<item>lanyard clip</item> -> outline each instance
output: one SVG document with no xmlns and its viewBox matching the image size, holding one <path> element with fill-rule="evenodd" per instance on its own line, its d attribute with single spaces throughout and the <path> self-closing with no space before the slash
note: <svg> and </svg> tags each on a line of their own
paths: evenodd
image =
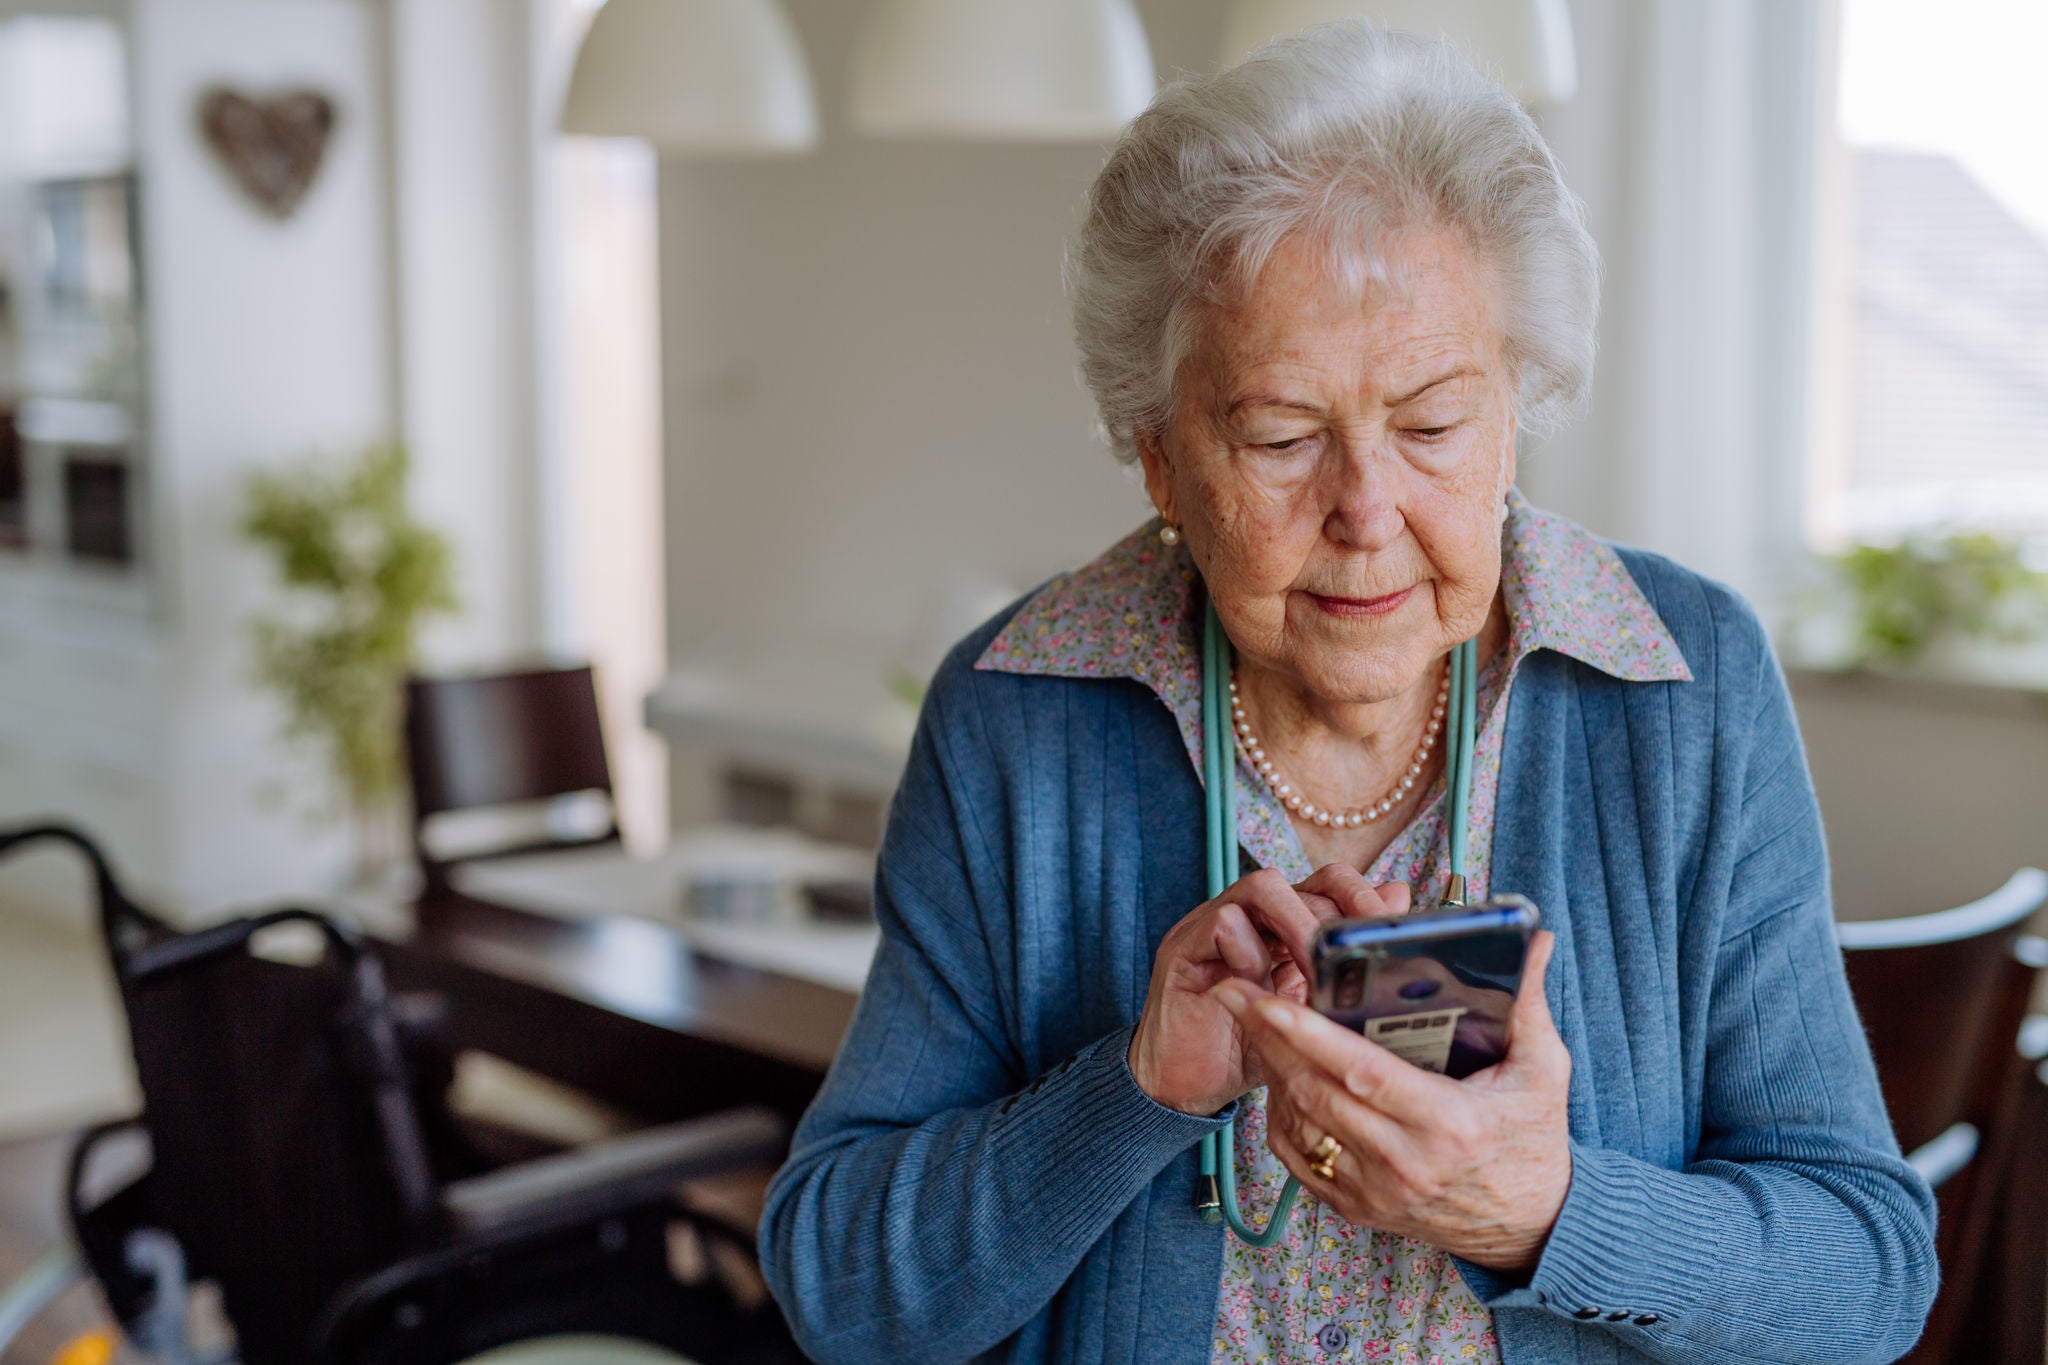
<svg viewBox="0 0 2048 1365">
<path fill-rule="evenodd" d="M 1454 873 L 1450 877 L 1442 903 L 1448 906 L 1464 906 L 1468 904 L 1466 879 L 1463 875 Z"/>
</svg>

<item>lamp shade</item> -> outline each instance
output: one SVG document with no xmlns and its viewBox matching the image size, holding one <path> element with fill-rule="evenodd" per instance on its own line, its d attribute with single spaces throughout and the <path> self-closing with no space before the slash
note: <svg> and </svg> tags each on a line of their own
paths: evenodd
<svg viewBox="0 0 2048 1365">
<path fill-rule="evenodd" d="M 1480 64 L 1494 71 L 1524 106 L 1539 107 L 1567 101 L 1576 91 L 1576 67 L 1570 16 L 1566 0 L 1235 0 L 1227 18 L 1220 56 L 1224 64 L 1235 63 L 1272 38 L 1326 22 L 1365 17 L 1391 28 L 1448 36 Z"/>
<path fill-rule="evenodd" d="M 609 0 L 594 15 L 578 53 L 559 122 L 562 132 L 598 136 L 627 136 L 647 139 L 663 152 L 708 157 L 793 153 L 816 145 L 818 125 L 814 95 L 797 36 L 777 0 Z"/>
<path fill-rule="evenodd" d="M 877 136 L 1053 141 L 1099 139 L 1112 134 L 1146 107 L 1157 87 L 1148 41 L 1131 0 L 876 0 L 856 45 L 851 74 L 851 118 L 858 130 Z"/>
</svg>

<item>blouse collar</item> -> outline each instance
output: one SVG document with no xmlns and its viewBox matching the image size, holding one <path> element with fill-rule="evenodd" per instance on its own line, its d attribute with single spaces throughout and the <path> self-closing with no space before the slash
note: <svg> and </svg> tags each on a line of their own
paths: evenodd
<svg viewBox="0 0 2048 1365">
<path fill-rule="evenodd" d="M 1135 530 L 1088 565 L 1052 580 L 1030 597 L 981 655 L 974 667 L 1017 674 L 1132 680 L 1145 684 L 1175 713 L 1198 770 L 1200 766 L 1200 652 L 1197 573 L 1184 545 L 1162 546 L 1157 518 Z M 1511 488 L 1503 534 L 1502 583 L 1510 627 L 1507 661 L 1510 669 L 1536 650 L 1550 649 L 1626 682 L 1689 682 L 1693 677 L 1671 633 L 1610 544 L 1561 517 L 1541 511 Z"/>
<path fill-rule="evenodd" d="M 1199 657 L 1194 608 L 1197 573 L 1184 545 L 1168 548 L 1157 540 L 1162 523 L 1155 517 L 1082 568 L 1055 578 L 1030 597 L 979 658 L 975 667 L 997 671 L 1076 677 L 1125 677 L 1144 682 L 1171 702 L 1177 676 Z M 1691 681 L 1691 674 L 1672 636 L 1611 545 L 1562 517 L 1540 510 L 1511 488 L 1503 534 L 1502 579 L 1516 658 L 1547 647 L 1624 681 Z"/>
</svg>

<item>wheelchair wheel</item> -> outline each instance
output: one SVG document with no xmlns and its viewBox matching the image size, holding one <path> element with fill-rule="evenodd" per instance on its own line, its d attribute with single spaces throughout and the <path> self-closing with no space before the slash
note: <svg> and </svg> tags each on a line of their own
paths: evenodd
<svg viewBox="0 0 2048 1365">
<path fill-rule="evenodd" d="M 510 1344 L 470 1358 L 460 1365 L 694 1365 L 688 1358 L 652 1345 L 623 1338 L 591 1335 L 556 1335 Z"/>
</svg>

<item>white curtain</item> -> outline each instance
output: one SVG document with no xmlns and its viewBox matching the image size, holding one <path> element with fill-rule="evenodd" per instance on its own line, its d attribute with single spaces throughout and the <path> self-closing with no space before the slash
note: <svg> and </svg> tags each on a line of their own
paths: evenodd
<svg viewBox="0 0 2048 1365">
<path fill-rule="evenodd" d="M 1533 500 L 1620 540 L 1657 550 L 1744 590 L 1768 611 L 1799 551 L 1809 422 L 1811 290 L 1821 148 L 1832 116 L 1831 0 L 1573 0 L 1582 87 L 1574 100 L 1543 117 L 1570 184 L 1586 198 L 1606 266 L 1600 358 L 1591 410 L 1577 426 L 1524 455 L 1521 482 Z"/>
</svg>

